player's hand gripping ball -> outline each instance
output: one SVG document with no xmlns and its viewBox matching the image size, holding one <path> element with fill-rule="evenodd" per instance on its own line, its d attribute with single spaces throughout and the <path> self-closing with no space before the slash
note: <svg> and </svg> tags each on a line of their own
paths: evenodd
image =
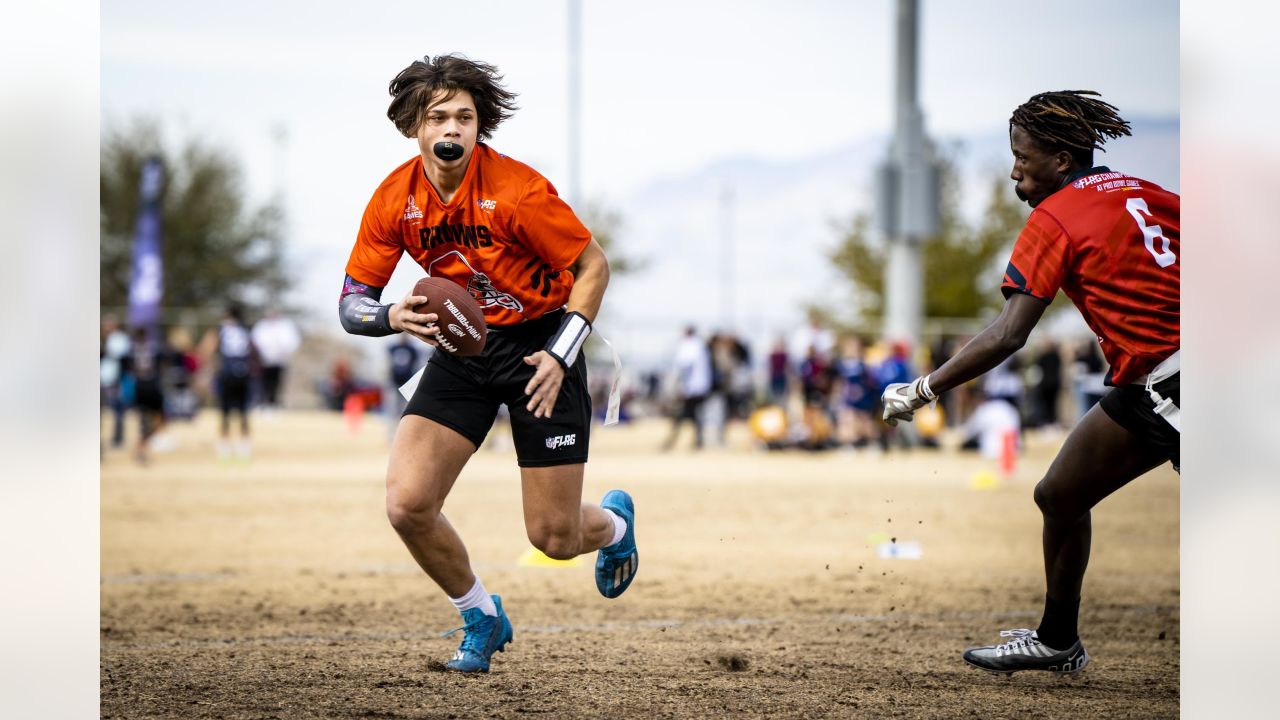
<svg viewBox="0 0 1280 720">
<path fill-rule="evenodd" d="M 412 295 L 428 297 L 428 301 L 413 308 L 413 312 L 421 314 L 433 313 L 437 315 L 440 331 L 437 337 L 438 347 L 456 356 L 474 356 L 482 353 L 487 337 L 487 327 L 482 309 L 468 291 L 455 283 L 442 278 L 425 277 L 416 282 Z"/>
</svg>

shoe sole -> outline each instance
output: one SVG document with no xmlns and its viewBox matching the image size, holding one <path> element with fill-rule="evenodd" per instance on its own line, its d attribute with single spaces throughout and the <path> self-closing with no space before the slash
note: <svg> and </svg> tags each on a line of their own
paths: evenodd
<svg viewBox="0 0 1280 720">
<path fill-rule="evenodd" d="M 1073 676 L 1082 672 L 1088 667 L 1088 663 L 1076 669 L 1067 671 L 1042 669 L 1038 668 L 1021 668 L 1006 670 L 1001 670 L 989 668 L 971 661 L 966 658 L 962 658 L 967 665 L 993 675 L 1002 675 L 1010 678 L 1015 672 L 1046 672 L 1060 676 Z"/>
</svg>

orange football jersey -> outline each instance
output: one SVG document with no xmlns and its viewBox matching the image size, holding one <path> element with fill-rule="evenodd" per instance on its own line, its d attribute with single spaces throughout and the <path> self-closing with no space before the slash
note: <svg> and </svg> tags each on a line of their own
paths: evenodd
<svg viewBox="0 0 1280 720">
<path fill-rule="evenodd" d="M 477 142 L 460 187 L 449 202 L 444 204 L 424 173 L 422 157 L 417 156 L 395 169 L 376 190 L 366 209 L 345 272 L 357 281 L 371 286 L 385 287 L 403 252 L 407 252 L 430 276 L 448 279 L 466 288 L 483 308 L 488 325 L 510 325 L 537 318 L 566 304 L 573 283 L 572 266 L 592 236 L 560 196 L 550 182 L 530 167 Z"/>
</svg>

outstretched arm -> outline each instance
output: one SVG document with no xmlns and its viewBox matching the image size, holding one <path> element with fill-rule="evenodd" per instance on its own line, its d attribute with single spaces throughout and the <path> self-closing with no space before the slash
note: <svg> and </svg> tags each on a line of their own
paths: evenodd
<svg viewBox="0 0 1280 720">
<path fill-rule="evenodd" d="M 1022 348 L 1047 307 L 1043 301 L 1024 293 L 1016 293 L 1010 297 L 999 316 L 946 363 L 928 376 L 928 384 L 935 395 L 949 390 L 983 374 Z"/>
<path fill-rule="evenodd" d="M 1000 315 L 947 362 L 929 375 L 920 377 L 910 383 L 894 383 L 887 387 L 882 398 L 884 407 L 883 418 L 889 425 L 896 425 L 898 420 L 912 420 L 916 410 L 934 400 L 940 394 L 983 374 L 1022 348 L 1047 307 L 1044 301 L 1024 293 L 1016 293 L 1010 296 Z"/>
</svg>

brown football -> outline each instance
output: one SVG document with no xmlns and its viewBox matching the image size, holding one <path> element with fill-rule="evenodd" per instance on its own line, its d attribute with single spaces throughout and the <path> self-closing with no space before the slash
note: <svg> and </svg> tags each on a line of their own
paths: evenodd
<svg viewBox="0 0 1280 720">
<path fill-rule="evenodd" d="M 482 308 L 467 290 L 455 283 L 445 279 L 427 276 L 419 280 L 413 290 L 413 295 L 426 296 L 428 300 L 413 309 L 415 313 L 435 313 L 438 317 L 437 323 L 441 329 L 437 346 L 451 354 L 459 356 L 474 356 L 482 353 L 487 337 L 487 327 Z"/>
</svg>

